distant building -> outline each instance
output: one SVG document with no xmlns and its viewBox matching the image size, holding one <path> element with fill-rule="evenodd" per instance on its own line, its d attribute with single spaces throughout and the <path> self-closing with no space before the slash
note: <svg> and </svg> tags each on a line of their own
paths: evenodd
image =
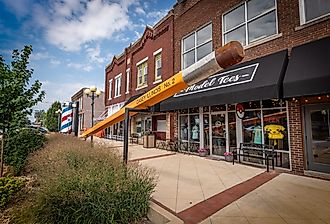
<svg viewBox="0 0 330 224">
<path fill-rule="evenodd" d="M 78 107 L 79 113 L 78 129 L 81 133 L 84 129 L 92 127 L 91 126 L 92 120 L 92 117 L 91 98 L 86 96 L 83 91 L 87 88 L 82 88 L 71 97 L 71 101 L 74 102 L 78 102 L 79 104 L 79 109 Z M 101 91 L 102 94 L 98 97 L 95 97 L 94 112 L 94 124 L 98 122 L 99 117 L 103 114 L 104 114 L 105 109 L 104 104 L 104 93 L 105 92 Z M 75 112 L 74 115 L 75 117 Z"/>
</svg>

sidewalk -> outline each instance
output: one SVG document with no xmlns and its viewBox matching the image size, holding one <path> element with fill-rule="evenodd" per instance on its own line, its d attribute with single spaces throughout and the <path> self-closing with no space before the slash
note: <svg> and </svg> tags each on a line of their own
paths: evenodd
<svg viewBox="0 0 330 224">
<path fill-rule="evenodd" d="M 156 149 L 146 149 L 139 145 L 129 145 L 129 160 L 139 160 L 141 164 L 155 169 L 159 176 L 159 180 L 153 196 L 154 202 L 187 223 L 223 224 L 330 224 L 330 181 L 298 176 L 289 174 L 279 174 L 274 172 L 266 173 L 264 169 L 238 164 L 233 165 L 229 162 L 213 160 L 191 155 L 187 155 Z M 122 142 L 117 142 L 105 140 L 105 144 L 112 144 L 122 151 Z"/>
</svg>

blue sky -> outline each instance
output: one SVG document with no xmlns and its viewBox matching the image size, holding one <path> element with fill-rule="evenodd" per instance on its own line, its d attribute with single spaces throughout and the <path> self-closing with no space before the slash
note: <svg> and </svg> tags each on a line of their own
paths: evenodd
<svg viewBox="0 0 330 224">
<path fill-rule="evenodd" d="M 104 67 L 111 62 L 113 56 L 121 53 L 123 49 L 142 35 L 146 25 L 153 25 L 171 9 L 176 0 L 149 0 L 145 1 L 139 0 L 37 0 L 0 0 L 0 53 L 9 64 L 12 49 L 23 49 L 24 45 L 32 44 L 33 48 L 30 64 L 34 71 L 33 79 L 39 79 L 43 84 L 43 88 L 46 92 L 46 97 L 44 101 L 36 106 L 35 109 L 46 109 L 56 100 L 63 102 L 69 100 L 71 95 L 83 87 L 94 85 L 104 90 Z"/>
</svg>

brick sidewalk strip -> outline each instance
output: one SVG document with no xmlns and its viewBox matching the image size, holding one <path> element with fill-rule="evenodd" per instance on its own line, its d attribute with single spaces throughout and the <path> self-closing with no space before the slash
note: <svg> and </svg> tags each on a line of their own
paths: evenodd
<svg viewBox="0 0 330 224">
<path fill-rule="evenodd" d="M 279 175 L 279 174 L 273 171 L 269 173 L 265 172 L 254 177 L 246 181 L 232 187 L 208 199 L 197 204 L 192 207 L 185 210 L 177 214 L 178 217 L 183 220 L 185 224 L 195 224 L 200 222 L 209 217 L 218 211 L 240 198 L 264 184 Z"/>
<path fill-rule="evenodd" d="M 196 224 L 202 221 L 228 205 L 242 197 L 252 191 L 271 180 L 280 174 L 274 171 L 269 173 L 265 172 L 254 177 L 246 181 L 232 187 L 216 195 L 215 195 L 208 199 L 197 204 L 192 207 L 185 210 L 179 213 L 177 213 L 164 205 L 155 199 L 150 199 L 156 204 L 184 221 L 185 224 Z M 168 155 L 162 155 L 167 156 Z"/>
<path fill-rule="evenodd" d="M 165 154 L 152 156 L 140 158 L 129 160 L 129 162 L 143 161 L 144 160 L 152 159 L 164 157 L 175 155 L 177 153 L 168 153 L 170 154 Z"/>
</svg>

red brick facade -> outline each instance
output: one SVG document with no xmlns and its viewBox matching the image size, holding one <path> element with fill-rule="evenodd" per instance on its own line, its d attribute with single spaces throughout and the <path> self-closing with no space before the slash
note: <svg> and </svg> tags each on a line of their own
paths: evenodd
<svg viewBox="0 0 330 224">
<path fill-rule="evenodd" d="M 245 48 L 246 57 L 243 61 L 247 61 L 277 52 L 288 48 L 290 56 L 292 47 L 330 36 L 330 15 L 309 23 L 301 25 L 300 19 L 299 0 L 294 0 L 290 1 L 284 0 L 277 0 L 277 17 L 278 33 L 268 38 L 259 41 Z M 209 0 L 187 0 L 175 5 L 173 10 L 174 14 L 174 72 L 181 71 L 181 47 L 182 39 L 190 33 L 207 24 L 212 22 L 212 33 L 213 49 L 223 45 L 222 36 L 222 15 L 244 1 L 240 0 L 229 0 L 225 1 Z M 295 102 L 289 101 L 289 117 L 291 160 L 292 172 L 296 174 L 303 174 L 307 166 L 306 158 L 304 154 L 303 115 L 302 108 L 300 102 Z M 174 134 L 177 136 L 177 129 Z"/>
<path fill-rule="evenodd" d="M 290 49 L 295 46 L 308 42 L 326 37 L 330 35 L 330 23 L 329 16 L 311 23 L 300 26 L 299 4 L 299 0 L 293 0 L 289 1 L 285 0 L 277 0 L 278 35 L 274 35 L 274 37 L 269 39 L 269 41 L 261 40 L 258 45 L 250 46 L 246 48 L 246 56 L 244 62 L 285 49 Z M 182 38 L 205 24 L 212 22 L 212 26 L 213 32 L 212 36 L 213 42 L 213 50 L 222 45 L 222 15 L 244 1 L 240 0 L 229 0 L 225 1 L 211 0 L 187 0 L 174 6 L 174 71 L 177 72 L 181 70 L 181 44 Z"/>
<path fill-rule="evenodd" d="M 291 160 L 292 169 L 295 174 L 303 174 L 305 166 L 304 165 L 305 161 L 304 160 L 304 155 L 303 140 L 302 135 L 303 137 L 302 120 L 303 120 L 300 102 L 289 101 L 288 105 L 289 109 L 289 124 L 290 134 L 289 138 L 290 138 Z"/>
<path fill-rule="evenodd" d="M 155 57 L 153 53 L 162 48 L 161 55 L 162 53 L 162 81 L 173 75 L 173 15 L 170 13 L 152 28 L 147 26 L 141 38 L 132 45 L 126 48 L 124 52 L 118 58 L 114 57 L 110 65 L 107 66 L 105 77 L 105 94 L 109 97 L 109 80 L 113 79 L 112 85 L 112 98 L 110 101 L 107 96 L 104 103 L 107 106 L 128 100 L 132 96 L 145 92 L 157 85 L 152 83 L 155 81 Z M 147 64 L 148 62 L 148 67 L 147 88 L 137 89 L 137 63 L 147 57 L 148 57 Z M 114 78 L 122 72 L 121 92 L 121 96 L 114 99 L 115 87 Z M 129 93 L 126 95 L 126 70 L 130 68 Z"/>
</svg>

